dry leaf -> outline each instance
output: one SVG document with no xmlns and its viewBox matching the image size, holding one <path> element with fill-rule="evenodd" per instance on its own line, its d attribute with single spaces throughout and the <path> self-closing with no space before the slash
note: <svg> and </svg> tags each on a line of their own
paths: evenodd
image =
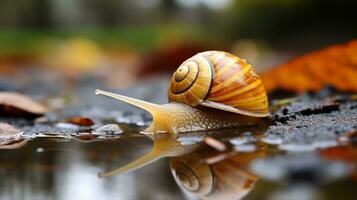
<svg viewBox="0 0 357 200">
<path fill-rule="evenodd" d="M 29 97 L 17 93 L 9 92 L 0 92 L 0 115 L 5 116 L 27 117 L 34 117 L 42 115 L 46 112 L 47 112 L 47 108 L 29 98 Z"/>
<path fill-rule="evenodd" d="M 354 169 L 352 172 L 351 176 L 356 180 L 357 180 L 357 148 L 354 146 L 337 146 L 339 147 L 334 147 L 322 150 L 321 152 L 320 150 L 320 154 L 324 159 L 331 160 L 336 160 L 345 162 L 349 163 L 354 164 Z"/>
<path fill-rule="evenodd" d="M 276 89 L 282 89 L 299 92 L 308 91 L 306 90 L 316 91 L 325 85 L 329 85 L 341 91 L 357 91 L 357 39 L 344 44 L 338 45 L 327 48 L 299 57 L 288 62 L 275 67 L 275 68 L 261 75 L 265 88 L 269 91 Z"/>
<path fill-rule="evenodd" d="M 357 163 L 357 148 L 352 146 L 337 146 L 339 147 L 334 147 L 322 150 L 320 153 L 324 158 L 332 160 L 339 160 L 353 163 Z"/>
<path fill-rule="evenodd" d="M 90 126 L 94 125 L 93 119 L 92 121 L 90 118 L 84 117 L 74 117 L 70 119 L 69 118 L 68 122 L 76 125 L 83 126 Z"/>
</svg>

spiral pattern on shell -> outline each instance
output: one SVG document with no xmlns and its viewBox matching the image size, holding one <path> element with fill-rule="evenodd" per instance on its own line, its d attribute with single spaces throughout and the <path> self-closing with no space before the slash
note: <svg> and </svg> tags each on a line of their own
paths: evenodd
<svg viewBox="0 0 357 200">
<path fill-rule="evenodd" d="M 207 51 L 195 55 L 184 62 L 176 71 L 172 77 L 168 92 L 168 98 L 170 102 L 179 102 L 194 106 L 200 105 L 251 116 L 260 117 L 264 117 L 269 115 L 267 95 L 261 80 L 255 72 L 251 65 L 244 60 L 237 57 L 229 53 L 221 51 Z"/>
<path fill-rule="evenodd" d="M 177 69 L 172 78 L 170 86 L 168 93 L 168 97 L 170 101 L 181 102 L 192 106 L 196 106 L 205 99 L 208 94 L 213 77 L 213 66 L 210 60 L 202 55 L 197 55 L 187 60 Z"/>
<path fill-rule="evenodd" d="M 247 163 L 249 163 L 249 157 L 262 155 L 259 152 L 255 155 L 238 154 L 217 162 L 209 164 L 202 159 L 201 155 L 204 151 L 207 155 L 207 149 L 203 149 L 205 150 L 197 153 L 189 154 L 179 157 L 171 158 L 170 165 L 171 172 L 176 182 L 181 188 L 199 198 L 200 199 L 210 200 L 223 199 L 227 200 L 234 199 L 241 199 L 252 189 L 258 177 L 245 170 Z"/>
<path fill-rule="evenodd" d="M 179 183 L 184 189 L 196 194 L 204 195 L 209 194 L 214 188 L 214 177 L 210 167 L 206 164 L 203 164 L 194 160 L 186 159 L 182 160 L 178 159 L 174 159 L 170 161 L 170 166 L 172 174 L 177 183 Z"/>
</svg>

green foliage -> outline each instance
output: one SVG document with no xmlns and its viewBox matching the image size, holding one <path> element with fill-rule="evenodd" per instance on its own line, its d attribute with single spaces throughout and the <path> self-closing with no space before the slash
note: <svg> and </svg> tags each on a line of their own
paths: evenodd
<svg viewBox="0 0 357 200">
<path fill-rule="evenodd" d="M 206 32 L 199 27 L 187 26 L 179 24 L 169 24 L 171 25 L 143 26 L 123 26 L 115 28 L 91 27 L 83 27 L 73 30 L 53 30 L 37 29 L 33 30 L 25 29 L 0 29 L 0 53 L 19 52 L 37 52 L 43 43 L 48 44 L 52 42 L 60 41 L 73 38 L 82 38 L 91 40 L 98 43 L 101 46 L 105 48 L 122 49 L 133 49 L 139 51 L 145 51 L 155 47 L 161 43 L 169 41 L 173 42 L 186 41 L 194 41 L 201 42 L 214 38 L 214 35 Z"/>
</svg>

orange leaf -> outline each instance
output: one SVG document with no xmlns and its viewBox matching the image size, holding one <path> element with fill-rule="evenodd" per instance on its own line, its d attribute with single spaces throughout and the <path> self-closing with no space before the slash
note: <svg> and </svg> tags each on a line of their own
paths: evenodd
<svg viewBox="0 0 357 200">
<path fill-rule="evenodd" d="M 275 89 L 283 89 L 297 92 L 301 92 L 309 90 L 314 91 L 318 90 L 325 85 L 329 85 L 341 91 L 349 91 L 353 92 L 357 91 L 357 40 L 354 40 L 347 43 L 326 48 L 300 57 L 294 59 L 286 63 L 277 66 L 273 69 L 262 74 L 261 77 L 266 88 L 269 92 Z"/>
<path fill-rule="evenodd" d="M 83 126 L 90 126 L 94 125 L 94 123 L 92 119 L 85 117 L 75 117 L 68 119 L 68 122 L 76 125 Z"/>
</svg>

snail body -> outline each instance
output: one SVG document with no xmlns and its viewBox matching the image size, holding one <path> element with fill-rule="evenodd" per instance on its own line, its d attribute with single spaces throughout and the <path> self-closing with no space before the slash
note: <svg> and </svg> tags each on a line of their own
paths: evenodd
<svg viewBox="0 0 357 200">
<path fill-rule="evenodd" d="M 185 61 L 176 71 L 171 80 L 168 91 L 168 96 L 169 104 L 159 105 L 128 97 L 100 90 L 96 90 L 96 94 L 108 96 L 141 108 L 149 112 L 153 117 L 153 124 L 143 132 L 168 132 L 173 133 L 204 130 L 209 130 L 238 127 L 251 125 L 257 123 L 260 119 L 269 116 L 267 96 L 261 81 L 252 68 L 246 61 L 226 52 L 218 51 L 206 51 L 208 52 L 199 53 Z"/>
</svg>

